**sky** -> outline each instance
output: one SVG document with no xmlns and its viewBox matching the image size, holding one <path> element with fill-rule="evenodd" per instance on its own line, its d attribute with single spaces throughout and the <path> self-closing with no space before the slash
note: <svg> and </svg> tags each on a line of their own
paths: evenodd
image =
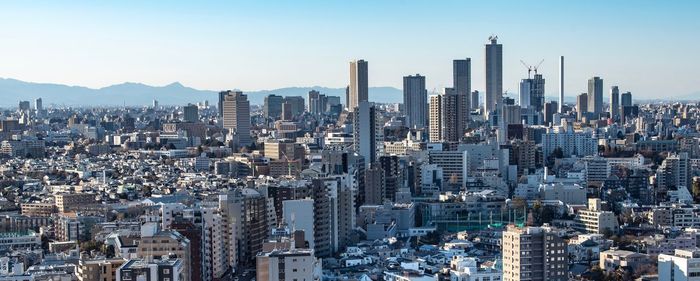
<svg viewBox="0 0 700 281">
<path fill-rule="evenodd" d="M 343 87 L 349 83 L 349 61 L 360 58 L 369 61 L 369 86 L 392 86 L 401 89 L 403 76 L 419 73 L 426 76 L 428 91 L 437 91 L 452 84 L 452 59 L 472 58 L 472 89 L 484 90 L 484 45 L 490 35 L 495 34 L 503 45 L 504 89 L 517 98 L 518 82 L 528 74 L 520 60 L 533 65 L 544 59 L 538 71 L 546 78 L 546 95 L 556 96 L 558 92 L 558 56 L 566 57 L 565 94 L 570 97 L 587 90 L 587 78 L 598 76 L 603 77 L 605 89 L 618 84 L 621 91 L 631 91 L 636 98 L 656 98 L 700 94 L 700 35 L 699 1 L 547 1 L 359 1 L 4 1 L 0 3 L 0 77 L 36 82 L 56 83 L 97 88 L 125 82 L 137 82 L 153 85 L 165 85 L 176 81 L 197 89 L 219 90 L 226 89 L 260 90 L 294 86 L 312 86 Z"/>
</svg>

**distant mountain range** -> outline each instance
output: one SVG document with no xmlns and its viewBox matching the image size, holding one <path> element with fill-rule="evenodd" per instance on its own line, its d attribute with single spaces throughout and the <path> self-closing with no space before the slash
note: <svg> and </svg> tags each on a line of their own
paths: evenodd
<svg viewBox="0 0 700 281">
<path fill-rule="evenodd" d="M 20 100 L 27 100 L 33 103 L 34 99 L 41 97 L 45 105 L 70 105 L 109 106 L 124 105 L 133 106 L 150 105 L 155 98 L 161 105 L 182 105 L 209 100 L 210 104 L 216 104 L 217 98 L 217 91 L 193 89 L 176 82 L 163 86 L 154 86 L 129 82 L 96 89 L 86 87 L 57 84 L 28 82 L 7 78 L 0 78 L 0 107 L 12 107 L 17 106 Z M 264 97 L 271 94 L 283 96 L 301 96 L 306 99 L 309 91 L 313 89 L 327 95 L 339 96 L 344 104 L 345 96 L 345 88 L 332 88 L 317 86 L 311 87 L 290 87 L 276 89 L 244 92 L 248 95 L 251 104 L 263 104 Z M 395 103 L 402 102 L 402 90 L 391 87 L 369 87 L 369 101 L 384 103 Z"/>
<path fill-rule="evenodd" d="M 193 89 L 176 82 L 163 86 L 153 86 L 140 83 L 127 82 L 97 89 L 79 86 L 71 86 L 59 84 L 27 82 L 9 78 L 0 78 L 0 107 L 15 107 L 21 99 L 31 101 L 41 96 L 45 105 L 61 105 L 76 106 L 80 105 L 97 106 L 116 106 L 120 105 L 137 106 L 151 105 L 154 98 L 162 105 L 183 105 L 207 100 L 213 105 L 217 100 L 217 91 Z M 283 96 L 301 96 L 306 99 L 309 91 L 313 89 L 327 95 L 341 97 L 341 102 L 345 103 L 345 88 L 333 88 L 318 86 L 310 87 L 288 87 L 269 90 L 249 91 L 244 91 L 252 104 L 262 105 L 265 96 L 272 94 Z M 370 101 L 382 103 L 402 103 L 402 90 L 391 87 L 370 87 L 369 92 Z M 667 98 L 664 100 L 681 101 L 700 101 L 700 91 L 685 95 Z M 635 97 L 635 102 L 650 102 L 661 101 L 661 99 L 642 99 Z M 567 94 L 566 103 L 575 103 L 575 97 Z M 558 100 L 556 96 L 547 96 L 547 100 Z M 517 100 L 517 94 L 510 93 L 509 95 Z"/>
</svg>

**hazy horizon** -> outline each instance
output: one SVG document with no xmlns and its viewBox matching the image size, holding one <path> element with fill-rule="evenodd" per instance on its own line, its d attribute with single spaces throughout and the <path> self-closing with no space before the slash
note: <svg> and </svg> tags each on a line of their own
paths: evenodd
<svg viewBox="0 0 700 281">
<path fill-rule="evenodd" d="M 0 4 L 0 35 L 5 39 L 0 48 L 0 76 L 29 82 L 62 84 L 98 88 L 129 82 L 151 85 L 165 85 L 175 82 L 197 89 L 217 90 L 234 88 L 249 91 L 308 86 L 343 87 L 348 83 L 348 61 L 361 58 L 369 61 L 369 86 L 388 86 L 401 89 L 403 76 L 419 73 L 426 76 L 428 91 L 437 91 L 452 84 L 452 59 L 472 58 L 472 89 L 484 90 L 484 45 L 489 35 L 497 34 L 504 51 L 504 90 L 516 95 L 519 81 L 528 75 L 520 60 L 532 65 L 544 59 L 538 71 L 546 78 L 546 94 L 553 97 L 558 92 L 557 60 L 560 55 L 566 56 L 566 96 L 571 97 L 586 91 L 586 80 L 593 76 L 603 77 L 606 96 L 610 86 L 618 85 L 621 91 L 631 91 L 636 99 L 684 97 L 700 91 L 696 64 L 700 59 L 700 54 L 694 50 L 700 39 L 693 36 L 700 23 L 692 18 L 700 6 L 700 2 L 663 3 L 648 1 L 625 3 L 598 1 L 575 2 L 544 1 L 535 3 L 503 1 L 484 3 L 398 1 L 337 3 L 320 1 L 263 3 L 251 2 L 214 2 L 198 3 L 174 2 L 74 2 L 48 1 L 39 3 L 13 2 Z"/>
</svg>

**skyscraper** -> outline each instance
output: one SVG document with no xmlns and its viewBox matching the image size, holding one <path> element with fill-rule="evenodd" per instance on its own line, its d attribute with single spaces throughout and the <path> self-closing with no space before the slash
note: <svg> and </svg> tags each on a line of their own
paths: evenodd
<svg viewBox="0 0 700 281">
<path fill-rule="evenodd" d="M 43 105 L 42 98 L 37 98 L 35 101 L 35 109 L 37 117 L 42 117 L 43 115 Z"/>
<path fill-rule="evenodd" d="M 283 103 L 287 103 L 290 104 L 290 108 L 292 116 L 298 116 L 302 114 L 305 110 L 305 101 L 303 97 L 301 96 L 286 96 Z"/>
<path fill-rule="evenodd" d="M 612 86 L 610 90 L 610 108 L 609 112 L 610 114 L 610 118 L 615 121 L 619 120 L 620 104 L 619 95 L 619 91 L 618 86 Z"/>
<path fill-rule="evenodd" d="M 631 92 L 626 92 L 621 94 L 621 107 L 628 106 L 632 106 L 632 96 Z"/>
<path fill-rule="evenodd" d="M 559 65 L 559 102 L 558 107 L 559 105 L 558 111 L 559 113 L 563 113 L 564 100 L 564 56 L 560 56 Z"/>
<path fill-rule="evenodd" d="M 363 60 L 358 60 L 350 62 L 350 73 L 349 98 L 348 105 L 348 109 L 351 110 L 358 106 L 360 101 L 368 101 L 368 66 L 367 61 Z"/>
<path fill-rule="evenodd" d="M 272 94 L 267 96 L 264 98 L 263 113 L 264 117 L 270 119 L 276 119 L 280 118 L 282 111 L 282 105 L 284 98 L 281 96 Z"/>
<path fill-rule="evenodd" d="M 328 105 L 328 100 L 326 96 L 315 90 L 311 90 L 308 94 L 308 111 L 312 114 L 317 115 L 321 115 L 327 111 Z"/>
<path fill-rule="evenodd" d="M 195 105 L 191 103 L 183 107 L 183 121 L 186 122 L 195 122 L 199 121 L 199 116 L 198 107 Z"/>
<path fill-rule="evenodd" d="M 430 97 L 429 110 L 429 142 L 438 142 L 442 140 L 442 95 L 434 95 Z"/>
<path fill-rule="evenodd" d="M 480 94 L 479 91 L 476 90 L 471 93 L 471 98 L 470 109 L 477 109 L 480 107 L 479 94 Z"/>
<path fill-rule="evenodd" d="M 454 88 L 445 88 L 441 99 L 442 101 L 441 111 L 442 133 L 442 140 L 452 142 L 459 142 L 464 132 L 463 118 L 462 115 L 464 111 L 462 108 L 463 104 L 461 96 Z"/>
<path fill-rule="evenodd" d="M 537 281 L 542 281 L 546 280 L 555 281 L 561 281 L 568 280 L 568 262 L 567 245 L 554 229 L 546 227 L 529 227 L 519 228 L 511 224 L 503 234 L 502 240 L 503 272 L 503 281 L 510 281 L 528 280 Z"/>
<path fill-rule="evenodd" d="M 603 79 L 597 76 L 589 79 L 588 82 L 588 111 L 593 113 L 595 119 L 599 118 L 599 115 L 603 113 Z"/>
<path fill-rule="evenodd" d="M 462 124 L 466 130 L 469 123 L 471 104 L 471 58 L 467 58 L 462 60 L 453 60 L 453 87 L 460 96 L 461 109 L 460 116 Z"/>
<path fill-rule="evenodd" d="M 577 96 L 577 109 L 576 107 L 577 115 L 577 120 L 582 120 L 583 116 L 587 115 L 588 109 L 588 95 L 587 93 L 583 93 Z"/>
<path fill-rule="evenodd" d="M 545 125 L 549 125 L 549 124 L 554 122 L 554 115 L 557 111 L 558 109 L 558 105 L 556 101 L 551 101 L 546 103 L 545 102 L 544 113 L 544 121 Z"/>
<path fill-rule="evenodd" d="M 251 125 L 250 110 L 250 104 L 247 98 L 247 96 L 240 91 L 226 91 L 222 101 L 223 119 L 223 128 L 228 129 L 230 133 L 234 136 L 234 142 L 239 146 L 246 146 L 252 144 L 250 130 Z"/>
<path fill-rule="evenodd" d="M 486 86 L 484 108 L 485 115 L 486 114 L 497 109 L 496 105 L 501 103 L 502 95 L 503 91 L 502 86 L 502 45 L 497 43 L 498 36 L 490 36 L 489 39 L 490 43 L 485 45 L 485 56 Z"/>
<path fill-rule="evenodd" d="M 544 108 L 545 88 L 545 80 L 541 74 L 535 74 L 533 78 L 522 79 L 520 85 L 520 106 L 523 108 L 531 108 L 535 112 L 542 112 Z"/>
<path fill-rule="evenodd" d="M 223 102 L 225 98 L 231 92 L 230 90 L 228 91 L 223 91 L 219 92 L 218 107 L 218 117 L 221 119 L 223 119 Z"/>
<path fill-rule="evenodd" d="M 353 133 L 354 143 L 353 148 L 357 153 L 365 158 L 365 167 L 374 162 L 383 154 L 383 128 L 378 109 L 374 104 L 367 101 L 361 101 L 355 109 L 355 118 L 353 119 L 354 135 Z"/>
<path fill-rule="evenodd" d="M 406 120 L 406 127 L 413 128 L 421 129 L 427 126 L 428 109 L 427 106 L 427 90 L 425 86 L 425 77 L 418 74 L 414 76 L 403 76 L 403 95 Z"/>
</svg>

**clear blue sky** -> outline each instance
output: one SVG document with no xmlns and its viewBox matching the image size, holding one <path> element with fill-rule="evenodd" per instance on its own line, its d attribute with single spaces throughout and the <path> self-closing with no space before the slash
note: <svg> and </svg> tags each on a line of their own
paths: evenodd
<svg viewBox="0 0 700 281">
<path fill-rule="evenodd" d="M 472 57 L 473 89 L 484 89 L 484 44 L 489 35 L 497 34 L 504 47 L 504 89 L 517 94 L 519 80 L 527 74 L 519 59 L 534 64 L 545 58 L 540 70 L 547 80 L 547 95 L 556 95 L 558 55 L 565 55 L 567 62 L 567 95 L 572 96 L 586 90 L 586 80 L 593 75 L 604 77 L 606 92 L 610 85 L 619 85 L 622 91 L 632 91 L 636 98 L 678 96 L 700 91 L 700 36 L 699 1 L 259 1 L 233 2 L 181 1 L 5 1 L 0 4 L 0 76 L 29 81 L 100 87 L 127 81 L 161 85 L 177 81 L 195 88 L 216 90 L 234 88 L 253 90 L 315 85 L 341 87 L 348 83 L 348 61 L 359 57 L 369 61 L 370 85 L 401 87 L 403 75 L 419 73 L 426 75 L 429 91 L 451 85 L 451 59 Z"/>
</svg>

